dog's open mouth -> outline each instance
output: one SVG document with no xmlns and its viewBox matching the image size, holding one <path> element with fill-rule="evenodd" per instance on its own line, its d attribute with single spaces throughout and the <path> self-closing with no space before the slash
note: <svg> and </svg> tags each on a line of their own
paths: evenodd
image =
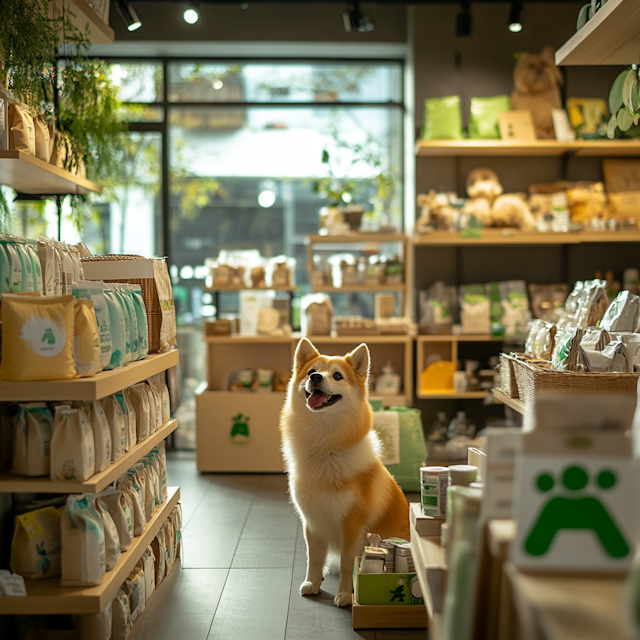
<svg viewBox="0 0 640 640">
<path fill-rule="evenodd" d="M 335 395 L 330 395 L 317 390 L 311 393 L 305 391 L 307 399 L 307 404 L 311 409 L 318 410 L 336 403 L 343 397 L 337 394 Z"/>
</svg>

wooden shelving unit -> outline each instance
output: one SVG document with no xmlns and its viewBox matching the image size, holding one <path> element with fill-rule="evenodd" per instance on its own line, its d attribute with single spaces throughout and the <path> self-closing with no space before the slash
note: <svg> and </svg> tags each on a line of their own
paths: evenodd
<svg viewBox="0 0 640 640">
<path fill-rule="evenodd" d="M 159 354 L 151 354 L 144 360 L 133 362 L 114 370 L 104 371 L 92 377 L 70 380 L 21 382 L 11 381 L 0 381 L 0 401 L 27 402 L 38 401 L 85 400 L 90 401 L 100 399 L 113 394 L 123 389 L 146 379 L 178 364 L 179 360 L 178 350 L 173 350 Z"/>
<path fill-rule="evenodd" d="M 322 286 L 314 286 L 312 291 L 317 292 L 333 293 L 348 292 L 373 293 L 389 291 L 396 292 L 404 292 L 406 288 L 404 284 L 399 284 L 395 285 L 391 284 L 380 284 L 378 285 L 356 285 L 336 287 L 328 285 Z"/>
<path fill-rule="evenodd" d="M 90 39 L 93 44 L 107 44 L 115 42 L 115 35 L 114 31 L 94 10 L 85 0 L 55 0 L 55 4 L 58 11 L 61 11 L 63 4 L 72 12 L 71 21 L 83 34 L 87 25 L 90 30 Z"/>
<path fill-rule="evenodd" d="M 354 233 L 342 235 L 326 235 L 314 234 L 306 236 L 305 243 L 307 246 L 311 244 L 348 244 L 377 243 L 375 244 L 385 243 L 404 242 L 406 238 L 405 234 L 393 233 Z"/>
<path fill-rule="evenodd" d="M 257 292 L 271 291 L 280 292 L 286 292 L 290 293 L 295 291 L 295 286 L 290 287 L 276 287 L 254 288 L 221 287 L 215 287 L 205 288 L 203 292 L 209 293 L 238 292 L 250 291 Z"/>
<path fill-rule="evenodd" d="M 24 615 L 29 614 L 77 614 L 100 613 L 107 606 L 153 539 L 178 502 L 180 495 L 180 487 L 169 487 L 167 499 L 163 505 L 157 507 L 153 518 L 147 525 L 141 536 L 135 538 L 127 551 L 121 554 L 120 559 L 114 568 L 107 573 L 99 586 L 85 588 L 73 587 L 61 587 L 60 578 L 40 580 L 26 579 L 27 597 L 0 597 L 0 614 Z"/>
<path fill-rule="evenodd" d="M 177 420 L 172 419 L 156 432 L 143 441 L 139 442 L 132 450 L 128 452 L 102 472 L 83 482 L 78 481 L 52 480 L 47 477 L 30 477 L 16 476 L 8 472 L 0 474 L 0 493 L 98 493 L 105 489 L 143 457 L 160 442 L 174 432 L 178 425 Z"/>
<path fill-rule="evenodd" d="M 640 4 L 635 0 L 608 0 L 586 24 L 583 28 L 578 31 L 556 52 L 555 59 L 557 65 L 621 65 L 638 64 L 640 60 Z"/>
<path fill-rule="evenodd" d="M 516 411 L 521 414 L 525 414 L 525 407 L 524 403 L 521 399 L 517 398 L 512 398 L 506 394 L 505 394 L 503 390 L 499 388 L 493 388 L 492 393 L 496 401 L 498 401 L 508 406 Z"/>
<path fill-rule="evenodd" d="M 421 399 L 485 399 L 490 393 L 486 391 L 468 392 L 461 393 L 441 391 L 427 392 L 416 390 L 416 396 Z"/>
<path fill-rule="evenodd" d="M 636 231 L 632 232 L 608 232 L 554 233 L 524 232 L 510 228 L 488 228 L 479 230 L 480 237 L 466 237 L 459 232 L 437 231 L 427 234 L 416 234 L 414 241 L 415 246 L 445 246 L 454 247 L 504 245 L 576 245 L 586 243 L 629 243 L 640 242 L 640 232 Z"/>
<path fill-rule="evenodd" d="M 418 140 L 416 144 L 416 155 L 420 157 L 452 157 L 457 156 L 478 157 L 539 156 L 556 157 L 565 155 L 578 156 L 610 156 L 614 157 L 636 156 L 640 155 L 640 141 L 632 139 L 591 141 L 560 142 L 553 140 L 540 140 L 529 142 L 514 142 L 499 140 L 485 140 L 466 139 L 462 140 Z M 640 56 L 636 52 L 636 63 Z"/>
<path fill-rule="evenodd" d="M 452 334 L 430 335 L 419 335 L 416 340 L 423 342 L 482 342 L 503 342 L 507 339 L 503 337 L 493 337 L 489 335 L 481 334 Z"/>
<path fill-rule="evenodd" d="M 80 177 L 21 151 L 9 150 L 0 152 L 0 183 L 22 193 L 54 195 L 100 193 L 102 189 L 97 185 L 84 178 Z"/>
</svg>

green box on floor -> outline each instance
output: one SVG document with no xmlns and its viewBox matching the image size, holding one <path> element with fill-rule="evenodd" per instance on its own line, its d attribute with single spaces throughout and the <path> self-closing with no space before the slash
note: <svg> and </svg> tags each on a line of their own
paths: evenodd
<svg viewBox="0 0 640 640">
<path fill-rule="evenodd" d="M 356 557 L 354 562 L 353 577 L 356 602 L 361 605 L 424 605 L 424 601 L 421 588 L 416 573 L 358 574 L 360 557 Z"/>
</svg>

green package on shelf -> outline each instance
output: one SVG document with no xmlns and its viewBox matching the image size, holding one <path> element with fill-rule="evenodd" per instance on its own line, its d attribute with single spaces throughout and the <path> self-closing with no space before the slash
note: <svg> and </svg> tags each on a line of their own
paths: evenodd
<svg viewBox="0 0 640 640">
<path fill-rule="evenodd" d="M 491 97 L 472 97 L 470 103 L 470 114 L 468 126 L 468 135 L 470 139 L 501 139 L 498 121 L 498 113 L 510 111 L 510 98 L 506 95 L 500 95 Z"/>
<path fill-rule="evenodd" d="M 440 98 L 432 98 L 425 100 L 425 106 L 422 136 L 422 140 L 460 140 L 463 138 L 462 133 L 462 124 L 460 96 L 448 96 Z"/>
</svg>

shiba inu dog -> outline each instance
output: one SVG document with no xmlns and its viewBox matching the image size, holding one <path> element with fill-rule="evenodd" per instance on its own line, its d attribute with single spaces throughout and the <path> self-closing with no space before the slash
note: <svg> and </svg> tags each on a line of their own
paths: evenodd
<svg viewBox="0 0 640 640">
<path fill-rule="evenodd" d="M 308 339 L 302 338 L 294 355 L 293 371 L 280 421 L 283 450 L 292 500 L 302 520 L 307 549 L 307 575 L 300 588 L 301 595 L 316 595 L 319 591 L 328 554 L 338 554 L 340 558 L 340 582 L 334 601 L 338 607 L 352 604 L 352 575 L 354 557 L 360 553 L 366 541 L 366 532 L 376 532 L 384 538 L 395 537 L 409 539 L 409 508 L 403 493 L 380 460 L 380 442 L 372 429 L 373 417 L 367 398 L 370 357 L 367 346 L 362 344 L 344 357 L 323 357 Z"/>
</svg>

